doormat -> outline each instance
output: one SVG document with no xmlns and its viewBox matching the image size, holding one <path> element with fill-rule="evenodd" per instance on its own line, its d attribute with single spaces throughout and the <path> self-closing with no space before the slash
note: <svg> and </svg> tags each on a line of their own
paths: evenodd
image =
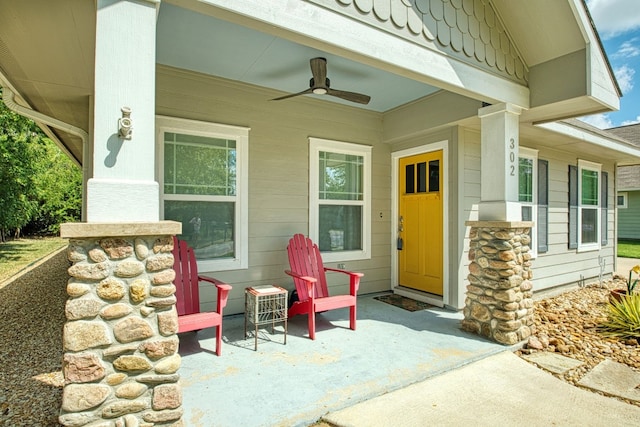
<svg viewBox="0 0 640 427">
<path fill-rule="evenodd" d="M 423 310 L 430 308 L 434 308 L 435 306 L 427 303 L 415 300 L 402 296 L 395 294 L 390 294 L 379 296 L 373 298 L 380 301 L 403 309 L 411 312 Z"/>
</svg>

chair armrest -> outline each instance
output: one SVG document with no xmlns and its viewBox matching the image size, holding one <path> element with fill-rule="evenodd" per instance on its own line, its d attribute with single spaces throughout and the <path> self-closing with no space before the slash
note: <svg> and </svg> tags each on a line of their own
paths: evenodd
<svg viewBox="0 0 640 427">
<path fill-rule="evenodd" d="M 350 294 L 356 296 L 359 287 L 360 278 L 364 276 L 363 273 L 347 271 L 348 270 L 330 268 L 328 267 L 324 267 L 325 271 L 337 272 L 349 275 L 350 279 Z"/>
<path fill-rule="evenodd" d="M 363 273 L 347 271 L 347 270 L 324 267 L 324 270 L 327 271 L 337 272 L 345 274 L 352 276 L 363 277 L 364 275 Z"/>
<path fill-rule="evenodd" d="M 290 270 L 285 270 L 285 273 L 295 278 L 301 279 L 308 282 L 314 283 L 318 280 L 316 278 L 309 276 L 304 276 L 298 273 L 294 272 Z"/>
<path fill-rule="evenodd" d="M 313 289 L 314 285 L 317 281 L 317 279 L 313 277 L 308 276 L 304 276 L 298 273 L 294 272 L 290 270 L 285 270 L 285 273 L 295 278 L 302 280 L 306 283 L 307 287 L 307 292 L 311 299 L 315 298 L 314 297 L 314 294 Z"/>
<path fill-rule="evenodd" d="M 232 288 L 232 286 L 214 278 L 203 276 L 198 276 L 198 280 L 207 282 L 212 284 L 216 286 L 218 292 L 217 301 L 217 311 L 221 316 L 224 307 L 226 306 L 229 292 Z"/>
</svg>

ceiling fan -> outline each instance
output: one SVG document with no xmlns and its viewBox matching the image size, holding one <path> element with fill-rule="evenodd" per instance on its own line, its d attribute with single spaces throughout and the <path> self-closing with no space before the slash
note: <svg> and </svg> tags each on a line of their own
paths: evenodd
<svg viewBox="0 0 640 427">
<path fill-rule="evenodd" d="M 325 94 L 347 100 L 353 102 L 363 104 L 368 104 L 370 100 L 370 96 L 358 93 L 345 91 L 330 88 L 330 81 L 327 77 L 327 63 L 326 58 L 318 57 L 310 59 L 310 65 L 312 73 L 312 78 L 310 79 L 309 88 L 300 92 L 272 99 L 273 100 L 281 100 L 301 95 L 315 93 L 313 94 L 323 95 Z"/>
</svg>

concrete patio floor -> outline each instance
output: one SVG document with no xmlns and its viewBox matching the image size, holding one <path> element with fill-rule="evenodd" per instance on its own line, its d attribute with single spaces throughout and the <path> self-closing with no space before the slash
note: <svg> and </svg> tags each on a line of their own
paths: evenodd
<svg viewBox="0 0 640 427">
<path fill-rule="evenodd" d="M 348 330 L 348 309 L 336 310 L 317 315 L 316 341 L 309 340 L 305 315 L 289 319 L 287 345 L 283 344 L 283 326 L 278 326 L 272 336 L 270 328 L 260 328 L 258 350 L 254 351 L 254 336 L 244 339 L 244 315 L 226 316 L 223 323 L 223 345 L 221 357 L 215 357 L 215 337 L 213 329 L 180 335 L 181 378 L 185 424 L 191 426 L 308 426 L 326 414 L 404 387 L 503 351 L 509 348 L 460 330 L 461 313 L 434 307 L 426 310 L 411 312 L 374 299 L 375 295 L 359 296 L 357 331 Z"/>
</svg>

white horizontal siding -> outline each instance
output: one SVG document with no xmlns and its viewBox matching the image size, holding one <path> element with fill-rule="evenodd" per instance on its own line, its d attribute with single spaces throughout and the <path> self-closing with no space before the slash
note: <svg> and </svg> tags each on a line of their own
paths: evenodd
<svg viewBox="0 0 640 427">
<path fill-rule="evenodd" d="M 602 171 L 609 173 L 608 245 L 597 251 L 579 253 L 575 250 L 568 249 L 568 164 L 577 164 L 578 156 L 574 153 L 551 150 L 533 141 L 521 140 L 520 145 L 540 150 L 537 158 L 549 161 L 549 223 L 548 252 L 539 255 L 532 262 L 534 290 L 541 290 L 577 282 L 584 278 L 587 282 L 599 279 L 600 271 L 600 259 L 604 260 L 605 266 L 603 273 L 609 275 L 613 272 L 614 250 L 615 241 L 614 234 L 615 225 L 614 196 L 614 164 L 603 164 Z M 474 219 L 477 214 L 477 205 L 480 200 L 480 133 L 470 130 L 464 130 L 464 149 L 462 194 L 464 217 L 462 221 Z M 464 249 L 464 254 L 459 261 L 463 285 L 469 284 L 466 278 L 468 272 L 468 228 L 461 244 Z M 598 163 L 599 159 L 585 158 L 587 160 Z"/>
<path fill-rule="evenodd" d="M 225 314 L 244 312 L 244 288 L 264 284 L 277 284 L 293 290 L 293 282 L 283 271 L 289 268 L 286 250 L 289 238 L 295 233 L 308 234 L 309 167 L 308 140 L 311 136 L 373 146 L 372 157 L 372 260 L 348 261 L 346 268 L 365 273 L 359 293 L 367 293 L 390 289 L 390 195 L 391 187 L 389 146 L 380 142 L 382 121 L 380 114 L 333 103 L 302 97 L 276 102 L 268 101 L 277 94 L 269 90 L 165 67 L 158 67 L 157 98 L 158 114 L 217 123 L 246 126 L 251 128 L 249 135 L 249 269 L 219 272 L 207 274 L 233 285 Z M 328 277 L 331 294 L 348 292 L 348 277 L 332 274 Z M 201 285 L 202 309 L 211 310 L 215 308 L 215 290 L 208 286 Z"/>
<path fill-rule="evenodd" d="M 535 141 L 520 142 L 530 147 L 539 149 L 538 158 L 549 161 L 549 243 L 548 252 L 540 254 L 532 262 L 534 291 L 546 289 L 579 282 L 583 278 L 587 283 L 598 279 L 600 272 L 600 260 L 604 261 L 605 265 L 604 274 L 609 276 L 613 273 L 614 249 L 615 242 L 614 235 L 615 219 L 614 200 L 614 165 L 609 163 L 602 164 L 602 171 L 609 173 L 608 230 L 608 244 L 597 251 L 583 252 L 578 252 L 574 249 L 568 249 L 568 165 L 577 165 L 579 156 L 574 153 L 567 153 L 537 145 Z M 598 158 L 583 158 L 596 163 L 603 163 Z"/>
</svg>

